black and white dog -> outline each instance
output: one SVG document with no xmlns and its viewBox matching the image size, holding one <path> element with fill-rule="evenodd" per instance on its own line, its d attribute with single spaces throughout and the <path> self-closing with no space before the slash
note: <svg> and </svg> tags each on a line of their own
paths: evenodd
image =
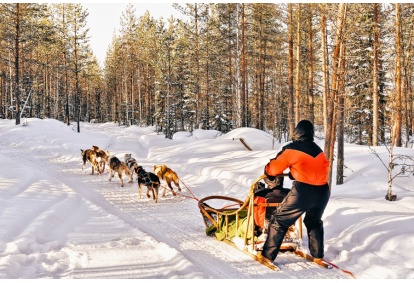
<svg viewBox="0 0 414 283">
<path fill-rule="evenodd" d="M 124 158 L 124 162 L 130 170 L 130 177 L 132 181 L 133 177 L 134 171 L 138 178 L 138 164 L 134 158 L 132 158 L 131 154 L 125 154 Z"/>
<path fill-rule="evenodd" d="M 142 192 L 142 186 L 146 186 L 147 190 L 146 194 L 149 199 L 150 197 L 149 191 L 153 192 L 152 193 L 152 196 L 156 204 L 158 201 L 158 196 L 160 185 L 161 185 L 160 180 L 157 175 L 153 174 L 155 173 L 145 171 L 142 166 L 138 166 L 137 171 L 138 179 L 138 184 L 139 198 L 141 198 Z"/>
</svg>

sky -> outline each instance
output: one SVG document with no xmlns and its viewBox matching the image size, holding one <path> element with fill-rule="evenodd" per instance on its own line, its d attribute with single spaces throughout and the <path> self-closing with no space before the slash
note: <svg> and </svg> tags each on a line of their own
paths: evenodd
<svg viewBox="0 0 414 283">
<path fill-rule="evenodd" d="M 395 202 L 385 201 L 387 189 L 387 173 L 379 158 L 386 162 L 388 158 L 388 150 L 382 146 L 372 148 L 378 156 L 374 155 L 367 146 L 345 144 L 345 182 L 341 185 L 333 185 L 331 197 L 323 217 L 325 232 L 325 259 L 339 268 L 325 269 L 291 254 L 280 253 L 275 262 L 282 270 L 276 272 L 261 264 L 239 250 L 206 234 L 203 220 L 197 202 L 209 196 L 228 196 L 244 201 L 252 184 L 261 175 L 267 162 L 276 155 L 282 146 L 267 133 L 253 128 L 240 128 L 224 134 L 214 130 L 196 130 L 192 132 L 178 132 L 170 140 L 152 127 L 120 126 L 115 123 L 81 123 L 79 134 L 75 123 L 69 126 L 57 120 L 29 118 L 22 120 L 22 125 L 15 125 L 15 121 L 0 119 L 0 279 L 250 279 L 326 279 L 335 280 L 352 278 L 342 270 L 349 271 L 358 279 L 414 279 L 414 194 L 414 176 L 393 179 L 393 193 L 398 196 Z M 165 164 L 178 174 L 182 190 L 175 196 L 169 191 L 156 203 L 144 195 L 139 197 L 136 176 L 131 184 L 123 174 L 124 188 L 116 175 L 110 182 L 108 166 L 102 174 L 92 174 L 89 162 L 83 169 L 81 149 L 87 149 L 95 145 L 121 159 L 128 153 L 148 172 L 152 172 L 154 165 Z M 395 148 L 394 155 L 414 155 L 413 148 Z M 315 142 L 322 147 L 324 142 L 322 133 L 317 133 Z M 305 228 L 302 251 L 308 252 Z M 239 141 L 241 137 L 251 147 L 251 152 Z M 291 182 L 288 178 L 284 186 L 290 188 Z M 212 207 L 219 208 L 213 201 Z"/>
<path fill-rule="evenodd" d="M 89 14 L 88 19 L 89 34 L 91 38 L 90 43 L 93 51 L 102 67 L 103 65 L 107 49 L 111 43 L 114 33 L 119 31 L 120 27 L 120 21 L 122 13 L 126 11 L 128 3 L 109 3 L 104 1 L 99 3 L 95 2 L 91 3 L 81 3 L 84 8 L 88 10 Z M 168 2 L 146 3 L 141 1 L 128 2 L 134 5 L 137 18 L 144 15 L 147 10 L 154 19 L 160 19 L 161 17 L 166 20 L 172 15 L 176 18 L 181 18 L 181 13 L 172 7 L 172 2 Z"/>
</svg>

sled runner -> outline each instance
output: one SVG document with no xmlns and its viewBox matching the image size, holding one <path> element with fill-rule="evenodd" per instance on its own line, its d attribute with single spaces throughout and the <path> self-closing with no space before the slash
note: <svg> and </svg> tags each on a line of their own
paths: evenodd
<svg viewBox="0 0 414 283">
<path fill-rule="evenodd" d="M 209 196 L 199 200 L 198 205 L 206 227 L 206 234 L 209 236 L 215 236 L 217 240 L 223 241 L 232 246 L 237 248 L 257 261 L 277 271 L 278 267 L 264 260 L 256 254 L 261 250 L 266 238 L 265 227 L 269 220 L 273 212 L 283 199 L 284 195 L 275 196 L 271 193 L 263 197 L 260 192 L 264 190 L 270 191 L 262 181 L 267 175 L 263 175 L 254 181 L 244 202 L 235 198 L 224 196 Z M 333 268 L 326 262 L 313 260 L 313 258 L 301 251 L 302 245 L 302 217 L 300 217 L 295 224 L 290 227 L 284 239 L 280 250 L 293 252 L 299 256 L 315 262 L 327 268 Z M 281 177 L 287 176 L 287 174 L 276 176 Z M 274 191 L 282 189 L 275 187 Z M 287 195 L 288 189 L 283 189 Z"/>
</svg>

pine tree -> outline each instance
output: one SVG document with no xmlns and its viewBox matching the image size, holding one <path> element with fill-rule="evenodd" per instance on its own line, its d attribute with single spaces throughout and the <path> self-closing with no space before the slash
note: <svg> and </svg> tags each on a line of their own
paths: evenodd
<svg viewBox="0 0 414 283">
<path fill-rule="evenodd" d="M 343 29 L 345 21 L 346 15 L 346 4 L 344 3 L 339 4 L 336 28 L 335 37 L 335 44 L 333 56 L 333 68 L 330 92 L 327 103 L 327 127 L 325 135 L 325 144 L 324 151 L 326 155 L 330 165 L 329 173 L 328 184 L 331 185 L 332 177 L 332 170 L 334 151 L 334 146 L 336 138 L 336 110 L 335 105 L 337 101 L 338 93 L 339 89 L 340 73 L 339 74 L 341 58 L 340 54 L 341 47 L 343 43 L 344 29 Z"/>
<path fill-rule="evenodd" d="M 14 84 L 10 84 L 10 88 L 14 93 L 14 112 L 16 125 L 20 125 L 23 108 L 22 110 L 22 94 L 24 99 L 28 99 L 29 91 L 25 88 L 27 80 L 31 79 L 26 75 L 31 61 L 29 60 L 31 51 L 43 41 L 48 39 L 50 34 L 46 29 L 52 27 L 43 25 L 42 20 L 46 15 L 46 6 L 43 4 L 19 3 L 14 3 L 10 4 L 1 4 L 0 8 L 0 12 L 4 18 L 2 20 L 2 24 L 7 27 L 1 31 L 2 44 L 10 51 L 8 58 L 10 74 L 10 81 L 14 73 Z"/>
<path fill-rule="evenodd" d="M 396 79 L 395 86 L 396 84 L 394 111 L 395 115 L 393 121 L 394 121 L 392 133 L 392 140 L 395 141 L 390 144 L 398 147 L 402 147 L 402 139 L 401 135 L 402 129 L 401 130 L 402 124 L 402 83 L 401 79 L 402 75 L 401 70 L 402 70 L 401 65 L 401 59 L 402 61 L 401 54 L 401 7 L 399 3 L 395 3 L 395 24 L 396 44 L 395 48 L 396 52 L 396 68 L 395 66 Z"/>
<path fill-rule="evenodd" d="M 77 124 L 77 132 L 80 132 L 81 104 L 82 92 L 80 81 L 80 74 L 87 65 L 87 56 L 89 39 L 88 34 L 89 29 L 86 27 L 88 12 L 84 10 L 81 4 L 68 4 L 68 22 L 69 34 L 68 38 L 70 59 L 69 70 L 74 74 L 74 90 L 75 94 L 74 107 L 75 117 Z"/>
</svg>

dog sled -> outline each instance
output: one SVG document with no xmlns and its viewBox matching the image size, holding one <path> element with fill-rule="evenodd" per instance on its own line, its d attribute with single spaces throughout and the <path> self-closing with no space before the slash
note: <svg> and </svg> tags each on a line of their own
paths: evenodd
<svg viewBox="0 0 414 283">
<path fill-rule="evenodd" d="M 272 269 L 277 270 L 277 267 L 257 256 L 258 252 L 262 249 L 265 239 L 266 233 L 264 233 L 266 224 L 268 223 L 272 214 L 276 208 L 282 202 L 284 195 L 275 196 L 271 194 L 264 196 L 260 196 L 260 191 L 266 190 L 266 186 L 262 181 L 267 175 L 263 175 L 254 181 L 245 200 L 244 201 L 234 198 L 226 196 L 210 196 L 200 199 L 198 203 L 199 208 L 206 227 L 206 236 L 213 236 L 218 240 L 222 241 L 240 250 L 254 259 Z M 285 252 L 290 251 L 297 255 L 327 268 L 333 268 L 330 264 L 324 261 L 316 260 L 311 256 L 302 251 L 302 217 L 300 217 L 295 224 L 290 227 L 283 241 L 280 251 Z M 287 174 L 276 176 L 283 179 Z"/>
</svg>

